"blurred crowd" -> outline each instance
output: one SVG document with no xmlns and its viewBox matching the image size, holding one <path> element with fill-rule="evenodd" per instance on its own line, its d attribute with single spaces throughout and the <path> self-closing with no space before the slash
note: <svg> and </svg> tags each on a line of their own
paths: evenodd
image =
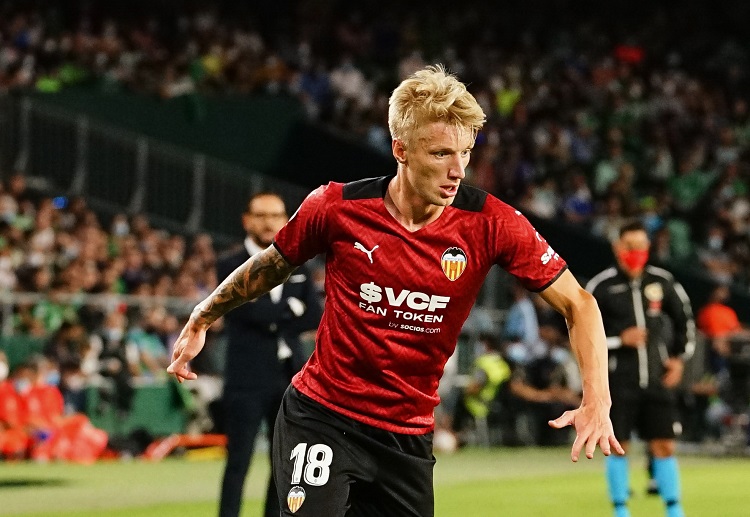
<svg viewBox="0 0 750 517">
<path fill-rule="evenodd" d="M 32 336 L 48 336 L 64 331 L 77 324 L 95 328 L 105 322 L 109 313 L 120 311 L 121 307 L 94 310 L 82 305 L 75 295 L 81 293 L 92 295 L 121 294 L 137 296 L 176 297 L 195 301 L 208 294 L 217 284 L 214 268 L 216 257 L 211 237 L 206 234 L 197 234 L 189 242 L 185 237 L 151 227 L 145 216 L 117 214 L 105 226 L 95 212 L 89 208 L 84 198 L 48 197 L 27 189 L 25 175 L 15 172 L 0 187 L 0 290 L 48 294 L 42 302 L 21 303 L 9 321 L 2 321 L 6 329 Z M 146 311 L 136 318 L 146 327 L 158 319 L 158 327 L 175 328 L 174 318 L 166 314 L 155 316 Z"/>
<path fill-rule="evenodd" d="M 625 220 L 641 218 L 650 232 L 654 262 L 697 269 L 721 285 L 750 286 L 750 199 L 748 190 L 750 126 L 746 48 L 736 36 L 748 8 L 734 2 L 721 9 L 698 2 L 675 6 L 593 7 L 585 2 L 556 2 L 530 19 L 522 3 L 493 4 L 471 1 L 427 11 L 420 7 L 369 1 L 350 3 L 333 1 L 213 2 L 0 2 L 0 95 L 33 90 L 50 93 L 82 83 L 109 90 L 125 90 L 167 99 L 196 95 L 290 95 L 299 99 L 310 119 L 362 140 L 383 153 L 390 153 L 386 99 L 397 82 L 426 64 L 441 62 L 468 84 L 489 117 L 477 141 L 467 180 L 538 217 L 562 220 L 610 240 Z M 36 337 L 44 342 L 43 354 L 56 365 L 64 398 L 72 413 L 85 410 L 81 388 L 93 379 L 109 379 L 102 399 L 126 412 L 131 402 L 134 380 L 163 378 L 171 342 L 181 326 L 177 312 L 164 310 L 164 303 L 84 303 L 78 295 L 111 293 L 195 302 L 216 286 L 214 246 L 208 234 L 188 238 L 151 227 L 146 216 L 118 214 L 105 222 L 80 198 L 50 198 L 29 191 L 21 174 L 10 175 L 0 189 L 0 290 L 46 294 L 44 298 L 25 301 L 3 316 L 2 327 L 15 335 Z M 559 385 L 519 362 L 518 334 L 506 334 L 486 347 L 507 356 L 516 397 L 569 404 L 577 388 L 572 378 Z M 717 354 L 707 381 L 687 391 L 708 401 L 720 396 L 731 348 L 726 329 L 708 348 Z M 563 357 L 565 329 L 539 321 L 534 345 L 525 352 L 535 361 Z M 542 361 L 537 366 L 548 373 L 556 370 Z M 711 18 L 722 31 L 710 24 L 690 25 Z M 170 5 L 182 6 L 176 16 Z"/>
<path fill-rule="evenodd" d="M 146 217 L 117 214 L 105 225 L 81 198 L 49 197 L 28 189 L 23 174 L 11 174 L 0 187 L 0 291 L 21 294 L 2 313 L 3 344 L 8 354 L 0 353 L 0 382 L 6 388 L 0 410 L 0 443 L 7 457 L 24 457 L 24 451 L 37 459 L 64 458 L 63 453 L 49 453 L 50 444 L 35 452 L 42 442 L 48 443 L 64 417 L 109 411 L 124 419 L 131 409 L 135 390 L 139 385 L 166 382 L 171 346 L 192 306 L 217 286 L 214 248 L 210 236 L 200 233 L 190 239 L 151 227 Z M 195 365 L 207 373 L 218 373 L 218 366 L 209 353 L 208 360 Z M 98 407 L 92 408 L 86 392 L 89 387 L 97 387 Z M 48 430 L 40 435 L 38 419 L 45 419 Z M 36 401 L 39 389 L 44 391 L 43 404 Z M 12 431 L 23 431 L 14 440 Z"/>
<path fill-rule="evenodd" d="M 55 3 L 13 2 L 0 5 L 0 91 L 31 89 L 54 92 L 70 84 L 89 83 L 169 98 L 197 93 L 212 95 L 279 94 L 299 97 L 310 118 L 358 137 L 384 153 L 391 152 L 386 122 L 388 94 L 398 81 L 428 63 L 442 62 L 466 82 L 489 116 L 487 126 L 478 139 L 468 180 L 540 217 L 559 218 L 609 239 L 625 218 L 642 218 L 650 231 L 657 261 L 694 267 L 720 283 L 750 286 L 750 203 L 747 190 L 749 125 L 747 53 L 737 21 L 748 10 L 739 2 L 721 8 L 701 2 L 659 7 L 640 2 L 615 10 L 571 2 L 556 2 L 530 17 L 521 4 L 508 3 L 503 9 L 479 2 L 443 6 L 439 15 L 414 7 L 369 1 L 354 4 L 332 1 L 237 4 L 218 0 L 207 2 L 168 2 L 161 6 L 142 3 Z"/>
</svg>

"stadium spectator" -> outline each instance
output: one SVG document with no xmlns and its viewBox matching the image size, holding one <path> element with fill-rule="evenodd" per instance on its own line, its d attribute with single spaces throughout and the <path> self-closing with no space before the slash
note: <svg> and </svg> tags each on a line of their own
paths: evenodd
<svg viewBox="0 0 750 517">
<path fill-rule="evenodd" d="M 59 388 L 62 394 L 67 413 L 72 412 L 84 412 L 86 408 L 85 389 L 87 375 L 84 367 L 87 357 L 90 353 L 92 344 L 89 340 L 89 335 L 84 325 L 78 322 L 66 322 L 51 337 L 45 345 L 44 355 L 58 365 L 60 370 L 60 377 Z"/>
<path fill-rule="evenodd" d="M 737 264 L 726 250 L 726 231 L 724 227 L 719 224 L 714 224 L 709 227 L 704 241 L 702 245 L 698 246 L 696 253 L 700 263 L 715 282 L 723 284 L 729 284 L 737 271 Z"/>
<path fill-rule="evenodd" d="M 561 195 L 553 178 L 549 176 L 547 179 L 533 183 L 522 196 L 518 201 L 519 208 L 523 209 L 529 213 L 545 219 L 552 219 L 557 216 L 560 210 L 560 201 Z"/>
<path fill-rule="evenodd" d="M 298 94 L 308 116 L 311 120 L 324 119 L 330 119 L 333 102 L 333 93 L 330 81 L 330 77 L 321 60 L 317 60 L 314 64 L 301 63 L 301 69 L 292 82 L 291 89 Z"/>
<path fill-rule="evenodd" d="M 509 444 L 522 443 L 540 445 L 559 445 L 568 439 L 567 434 L 551 428 L 546 424 L 558 413 L 579 406 L 582 391 L 575 361 L 567 349 L 566 342 L 556 327 L 545 325 L 540 327 L 543 355 L 533 358 L 511 359 L 512 375 L 503 394 L 504 407 L 508 414 L 505 418 L 506 425 L 512 433 L 509 437 Z M 526 436 L 520 436 L 518 430 L 522 417 L 525 423 Z M 509 358 L 515 357 L 511 350 L 507 348 L 506 353 Z"/>
<path fill-rule="evenodd" d="M 461 394 L 457 399 L 450 428 L 454 433 L 461 434 L 470 423 L 469 420 L 473 420 L 475 427 L 477 420 L 487 420 L 495 400 L 502 385 L 510 378 L 511 372 L 510 368 L 501 355 L 501 343 L 494 335 L 485 333 L 480 335 L 478 339 L 481 349 L 474 362 L 472 370 L 468 384 L 461 389 Z M 467 439 L 459 439 L 458 443 L 465 443 Z"/>
<path fill-rule="evenodd" d="M 610 144 L 606 157 L 599 161 L 595 169 L 594 176 L 593 191 L 597 196 L 602 197 L 609 191 L 610 187 L 615 181 L 619 174 L 618 172 L 621 166 L 626 163 L 622 146 L 618 141 Z"/>
<path fill-rule="evenodd" d="M 161 305 L 144 309 L 136 317 L 136 323 L 129 327 L 126 337 L 126 349 L 135 349 L 138 359 L 136 365 L 138 376 L 152 381 L 164 378 L 164 370 L 169 363 L 169 358 L 166 346 L 161 336 L 166 315 L 165 309 Z"/>
<path fill-rule="evenodd" d="M 89 345 L 87 332 L 83 325 L 78 322 L 64 322 L 60 327 L 48 340 L 45 345 L 44 352 L 45 356 L 59 364 L 70 364 L 68 363 L 80 364 L 83 357 Z"/>
<path fill-rule="evenodd" d="M 735 338 L 750 337 L 750 332 L 743 328 L 734 309 L 727 304 L 731 294 L 727 285 L 717 285 L 711 293 L 708 303 L 701 307 L 698 312 L 696 321 L 698 329 L 708 338 L 708 348 L 707 365 L 713 374 L 727 373 L 727 358 L 731 353 L 731 340 Z"/>
<path fill-rule="evenodd" d="M 526 349 L 526 354 L 530 357 L 537 357 L 543 355 L 547 351 L 540 347 L 538 319 L 535 308 L 528 291 L 518 282 L 513 282 L 512 289 L 513 300 L 507 312 L 503 325 L 503 339 L 513 341 L 522 344 Z"/>
<path fill-rule="evenodd" d="M 591 279 L 586 288 L 595 296 L 600 308 L 610 352 L 609 368 L 613 402 L 611 414 L 616 435 L 629 451 L 631 433 L 636 432 L 645 441 L 654 457 L 653 471 L 668 517 L 683 517 L 678 466 L 674 455 L 677 417 L 673 390 L 681 382 L 685 360 L 692 355 L 695 345 L 695 329 L 690 302 L 681 285 L 665 270 L 647 265 L 650 243 L 644 226 L 638 221 L 622 226 L 618 240 L 612 244 L 617 266 L 608 268 Z M 607 460 L 607 480 L 615 517 L 629 517 L 627 502 L 629 497 L 628 456 L 610 456 Z"/>
<path fill-rule="evenodd" d="M 276 234 L 274 245 L 250 258 L 221 283 L 217 289 L 196 307 L 177 341 L 169 371 L 182 381 L 197 378 L 187 365 L 203 348 L 207 329 L 220 316 L 264 294 L 288 279 L 297 267 L 321 252 L 326 252 L 326 305 L 314 352 L 285 395 L 276 421 L 272 464 L 284 515 L 340 515 L 346 512 L 430 515 L 434 514 L 432 436 L 438 381 L 487 272 L 494 262 L 504 266 L 566 316 L 587 387 L 585 403 L 549 424 L 558 429 L 574 424 L 578 435 L 570 456 L 576 462 L 582 450 L 591 459 L 597 443 L 605 453 L 623 452 L 613 435 L 608 415 L 609 398 L 603 345 L 604 337 L 594 299 L 580 287 L 562 260 L 519 213 L 497 199 L 461 184 L 475 139 L 486 118 L 479 105 L 463 84 L 439 67 L 429 67 L 404 80 L 389 99 L 389 115 L 393 154 L 398 164 L 396 176 L 363 180 L 345 185 L 331 182 L 308 196 L 293 218 Z"/>
<path fill-rule="evenodd" d="M 17 421 L 18 407 L 19 407 L 13 381 L 13 377 L 10 376 L 10 366 L 6 353 L 0 350 L 0 458 L 5 459 L 16 459 L 22 455 L 20 451 L 24 450 L 27 442 L 25 434 L 21 431 Z"/>
<path fill-rule="evenodd" d="M 28 449 L 31 444 L 31 439 L 26 429 L 26 410 L 21 397 L 30 390 L 34 380 L 34 372 L 29 364 L 20 364 L 13 368 L 8 378 L 0 382 L 0 424 L 0 450 L 5 460 L 18 460 L 25 459 Z"/>
<path fill-rule="evenodd" d="M 619 230 L 627 220 L 621 196 L 610 194 L 605 198 L 605 207 L 603 211 L 594 216 L 591 230 L 593 234 L 603 238 L 610 242 L 615 241 L 619 235 Z"/>
<path fill-rule="evenodd" d="M 568 330 L 565 319 L 548 303 L 538 294 L 534 294 L 531 298 L 533 304 L 536 312 L 538 325 L 540 329 L 546 326 L 555 328 L 564 335 Z M 547 347 L 545 347 L 545 352 L 547 351 Z"/>
<path fill-rule="evenodd" d="M 127 318 L 122 308 L 118 307 L 108 313 L 105 317 L 100 329 L 92 335 L 92 348 L 94 352 L 91 358 L 92 363 L 88 368 L 92 374 L 101 376 L 105 381 L 99 388 L 99 398 L 102 403 L 115 408 L 116 412 L 121 416 L 130 411 L 135 393 L 133 380 L 140 372 L 139 352 L 135 344 L 126 341 L 127 329 Z"/>
</svg>

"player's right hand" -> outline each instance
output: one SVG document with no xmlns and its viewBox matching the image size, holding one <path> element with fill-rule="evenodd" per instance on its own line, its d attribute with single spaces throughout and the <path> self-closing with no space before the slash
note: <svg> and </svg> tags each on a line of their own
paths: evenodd
<svg viewBox="0 0 750 517">
<path fill-rule="evenodd" d="M 561 429 L 567 426 L 574 426 L 576 437 L 571 452 L 571 458 L 573 462 L 577 462 L 582 451 L 585 451 L 585 456 L 589 459 L 593 458 L 595 449 L 598 444 L 604 455 L 609 456 L 613 451 L 619 455 L 624 455 L 625 451 L 615 436 L 609 414 L 609 404 L 588 404 L 584 401 L 578 409 L 566 411 L 558 418 L 547 423 L 555 429 Z"/>
<path fill-rule="evenodd" d="M 202 349 L 205 343 L 206 334 L 206 330 L 194 325 L 189 321 L 182 330 L 174 345 L 174 350 L 172 356 L 172 362 L 167 368 L 167 372 L 175 376 L 180 383 L 186 380 L 192 380 L 197 379 L 197 375 L 189 370 L 189 363 Z"/>
<path fill-rule="evenodd" d="M 647 332 L 646 328 L 633 326 L 625 329 L 621 332 L 620 337 L 623 346 L 638 348 L 645 346 L 647 337 Z"/>
</svg>

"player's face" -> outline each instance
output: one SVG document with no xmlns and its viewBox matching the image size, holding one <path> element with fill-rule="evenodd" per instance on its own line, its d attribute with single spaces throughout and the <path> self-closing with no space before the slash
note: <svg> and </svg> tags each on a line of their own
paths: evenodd
<svg viewBox="0 0 750 517">
<path fill-rule="evenodd" d="M 465 176 L 465 169 L 469 162 L 474 140 L 472 133 L 467 129 L 440 122 L 432 122 L 421 127 L 417 130 L 408 146 L 397 140 L 394 144 L 394 155 L 400 163 L 404 164 L 403 170 L 408 184 L 416 195 L 428 204 L 440 206 L 449 206 L 453 201 L 461 181 Z"/>
<path fill-rule="evenodd" d="M 276 234 L 284 225 L 287 221 L 287 216 L 284 203 L 281 199 L 273 195 L 265 195 L 256 198 L 248 205 L 248 211 L 243 214 L 243 225 L 247 234 L 261 247 L 266 247 L 271 244 Z"/>
</svg>

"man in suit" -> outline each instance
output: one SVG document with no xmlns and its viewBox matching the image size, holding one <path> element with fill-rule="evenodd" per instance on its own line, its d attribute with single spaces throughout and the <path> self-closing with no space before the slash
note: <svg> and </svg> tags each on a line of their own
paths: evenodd
<svg viewBox="0 0 750 517">
<path fill-rule="evenodd" d="M 321 314 L 321 307 L 309 270 L 301 266 L 286 283 L 278 286 L 252 303 L 248 303 L 226 315 L 226 327 L 228 335 L 223 402 L 224 416 L 224 429 L 227 435 L 227 458 L 222 486 L 220 505 L 220 517 L 238 517 L 240 510 L 243 487 L 253 453 L 257 433 L 262 421 L 266 423 L 270 442 L 277 412 L 283 395 L 293 376 L 302 366 L 307 358 L 299 334 L 317 327 Z M 264 192 L 251 196 L 242 220 L 247 236 L 242 247 L 219 259 L 217 269 L 219 278 L 223 279 L 252 256 L 270 246 L 276 233 L 289 220 L 282 197 L 274 193 Z M 265 517 L 278 517 L 280 511 L 274 478 L 270 477 L 266 496 Z"/>
</svg>

